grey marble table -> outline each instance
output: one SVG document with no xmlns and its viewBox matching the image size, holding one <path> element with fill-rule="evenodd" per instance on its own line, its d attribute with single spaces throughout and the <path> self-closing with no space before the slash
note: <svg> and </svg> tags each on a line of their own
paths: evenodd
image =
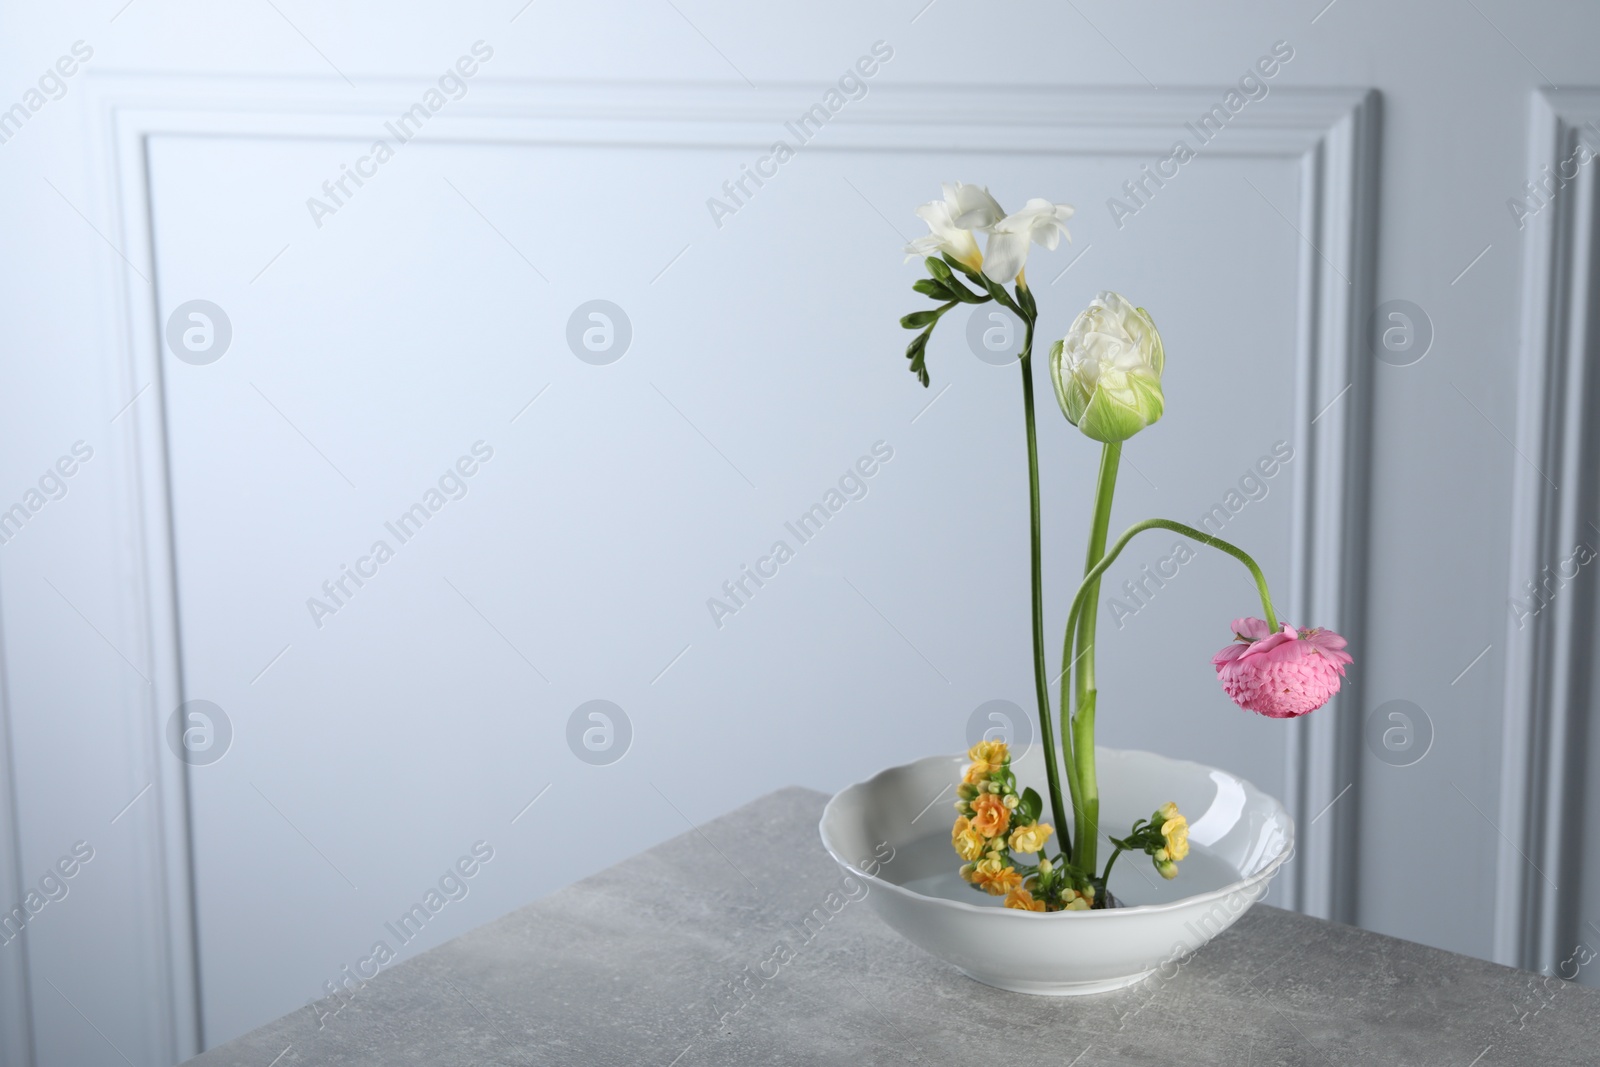
<svg viewBox="0 0 1600 1067">
<path fill-rule="evenodd" d="M 1004 993 L 974 982 L 905 942 L 879 921 L 865 900 L 851 900 L 815 832 L 825 796 L 797 788 L 780 791 L 382 973 L 346 1001 L 298 1011 L 190 1061 L 206 1067 L 289 1067 L 293 1065 L 591 1065 L 624 1067 L 781 1064 L 1052 1065 L 1421 1065 L 1451 1067 L 1600 1064 L 1600 992 L 1395 939 L 1259 905 L 1177 971 L 1121 992 L 1057 1000 Z"/>
</svg>

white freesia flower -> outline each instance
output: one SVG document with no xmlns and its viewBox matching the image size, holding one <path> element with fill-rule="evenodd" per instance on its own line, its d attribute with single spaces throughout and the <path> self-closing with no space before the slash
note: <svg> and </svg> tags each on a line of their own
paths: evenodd
<svg viewBox="0 0 1600 1067">
<path fill-rule="evenodd" d="M 1071 205 L 1055 204 L 1041 198 L 1032 198 L 1020 211 L 991 223 L 987 228 L 988 238 L 983 270 L 988 277 L 1002 284 L 1010 283 L 1025 267 L 1030 240 L 1052 251 L 1058 247 L 1062 235 L 1070 236 L 1065 224 L 1075 213 Z"/>
<path fill-rule="evenodd" d="M 911 242 L 905 249 L 908 259 L 945 253 L 973 270 L 981 269 L 984 258 L 972 231 L 985 229 L 1002 218 L 1005 213 L 984 187 L 957 182 L 942 184 L 943 199 L 926 203 L 916 209 L 916 214 L 927 223 L 932 232 Z"/>
<path fill-rule="evenodd" d="M 1053 346 L 1049 363 L 1058 401 L 1068 420 L 1090 438 L 1107 443 L 1122 442 L 1159 419 L 1165 410 L 1161 379 L 1164 368 L 1164 346 L 1150 315 L 1113 291 L 1101 292 L 1074 322 L 1067 336 Z"/>
<path fill-rule="evenodd" d="M 945 200 L 952 208 L 956 225 L 969 229 L 983 230 L 1004 217 L 1005 212 L 985 187 L 960 182 L 942 184 Z"/>
</svg>

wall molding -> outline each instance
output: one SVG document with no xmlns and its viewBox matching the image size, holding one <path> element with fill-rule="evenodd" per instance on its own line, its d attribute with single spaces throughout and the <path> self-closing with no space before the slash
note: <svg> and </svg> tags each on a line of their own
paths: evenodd
<svg viewBox="0 0 1600 1067">
<path fill-rule="evenodd" d="M 370 144 L 390 118 L 416 102 L 417 81 L 365 79 L 357 90 L 338 80 L 150 77 L 95 72 L 89 79 L 98 124 L 93 165 L 106 217 L 128 260 L 111 264 L 119 331 L 108 372 L 125 397 L 151 382 L 161 399 L 135 407 L 121 424 L 128 464 L 120 474 L 130 617 L 141 620 L 152 686 L 128 694 L 158 797 L 151 817 L 137 828 L 152 862 L 138 899 L 146 902 L 159 981 L 143 992 L 166 1025 L 168 1061 L 191 1055 L 202 1042 L 187 779 L 182 765 L 161 755 L 164 718 L 183 698 L 160 335 L 159 265 L 155 263 L 146 153 L 151 136 L 337 139 Z M 1208 155 L 1285 160 L 1299 167 L 1300 204 L 1290 211 L 1300 232 L 1294 442 L 1306 475 L 1296 480 L 1289 606 L 1297 618 L 1360 634 L 1365 580 L 1367 354 L 1364 328 L 1373 293 L 1379 103 L 1373 91 L 1280 89 L 1242 113 L 1203 150 Z M 1185 125 L 1219 103 L 1229 89 L 1026 89 L 874 85 L 867 99 L 846 106 L 807 150 L 833 152 L 935 150 L 1125 156 L 1149 163 L 1166 156 Z M 816 99 L 816 86 L 630 85 L 479 79 L 417 135 L 432 143 L 733 146 L 764 150 Z M 1356 804 L 1337 802 L 1359 766 L 1360 676 L 1353 675 L 1331 709 L 1291 727 L 1286 753 L 1289 807 L 1299 822 L 1299 854 L 1282 879 L 1291 906 L 1318 915 L 1349 920 L 1354 909 Z"/>
<path fill-rule="evenodd" d="M 1600 382 L 1591 370 L 1600 351 L 1597 278 L 1600 239 L 1595 164 L 1567 167 L 1575 175 L 1529 218 L 1524 249 L 1522 347 L 1519 367 L 1516 439 L 1520 456 L 1513 479 L 1505 696 L 1500 795 L 1494 955 L 1500 962 L 1542 971 L 1557 966 L 1581 937 L 1577 927 L 1578 851 L 1567 846 L 1581 831 L 1582 760 L 1586 749 L 1586 712 L 1594 687 L 1595 600 L 1592 581 L 1561 588 L 1557 577 L 1538 612 L 1512 610 L 1512 601 L 1535 606 L 1528 584 L 1552 575 L 1580 542 L 1600 550 L 1600 442 L 1592 416 Z M 1600 149 L 1600 90 L 1546 90 L 1532 96 L 1527 173 L 1531 178 L 1558 172 L 1573 157 L 1585 126 L 1589 144 Z"/>
<path fill-rule="evenodd" d="M 10 719 L 10 687 L 4 662 L 0 659 L 0 917 L 24 898 L 24 885 L 21 870 L 21 846 L 18 830 L 15 764 L 11 746 Z M 12 942 L 0 945 L 0 1064 L 30 1067 L 33 1063 L 31 1003 L 28 985 L 28 941 L 25 932 Z M 0 621 L 0 648 L 5 648 L 3 621 Z"/>
<path fill-rule="evenodd" d="M 1302 243 L 1301 256 L 1296 445 L 1310 472 L 1295 484 L 1293 576 L 1289 601 L 1302 625 L 1326 626 L 1347 634 L 1364 634 L 1371 371 L 1368 324 L 1375 292 L 1380 130 L 1379 98 L 1375 92 L 1363 95 L 1302 158 L 1301 231 L 1315 240 Z M 1364 685 L 1359 670 L 1352 670 L 1328 709 L 1292 724 L 1288 805 L 1296 818 L 1299 863 L 1290 869 L 1289 905 L 1311 915 L 1352 923 L 1356 920 L 1359 806 L 1338 804 L 1359 778 Z M 1352 653 L 1363 656 L 1357 640 Z"/>
</svg>

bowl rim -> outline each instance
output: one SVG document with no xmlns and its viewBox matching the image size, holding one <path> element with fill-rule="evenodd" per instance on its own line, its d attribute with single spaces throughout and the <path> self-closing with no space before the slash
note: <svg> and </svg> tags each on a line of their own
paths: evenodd
<svg viewBox="0 0 1600 1067">
<path fill-rule="evenodd" d="M 1181 759 L 1142 749 L 1125 749 L 1097 746 L 1097 754 L 1148 757 L 1174 765 L 1187 765 L 1207 772 L 1218 771 L 1229 775 L 1257 794 L 1271 801 L 1286 826 L 1284 846 L 1260 871 L 1227 885 L 1163 904 L 1151 904 L 1085 911 L 1032 912 L 1020 909 L 998 908 L 925 895 L 864 871 L 842 857 L 829 839 L 828 827 L 837 810 L 835 806 L 845 794 L 871 786 L 888 775 L 933 762 L 962 762 L 962 756 L 935 755 L 884 768 L 867 778 L 847 785 L 829 798 L 818 824 L 819 835 L 826 851 L 837 864 L 857 877 L 865 879 L 872 888 L 882 888 L 894 895 L 975 914 L 1000 917 L 997 921 L 1079 921 L 1096 917 L 1106 920 L 1179 911 L 1247 891 L 1270 879 L 1293 854 L 1296 836 L 1294 820 L 1280 800 L 1237 774 L 1192 760 Z"/>
</svg>

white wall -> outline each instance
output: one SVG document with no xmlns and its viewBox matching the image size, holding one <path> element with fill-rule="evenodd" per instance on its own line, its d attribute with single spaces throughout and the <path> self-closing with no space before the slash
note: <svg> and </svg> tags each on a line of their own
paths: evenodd
<svg viewBox="0 0 1600 1067">
<path fill-rule="evenodd" d="M 95 453 L 0 554 L 9 763 L 0 806 L 1 908 L 83 840 L 95 856 L 0 959 L 3 1025 L 2 1063 L 162 1062 L 297 1007 L 476 839 L 492 841 L 497 858 L 417 944 L 433 944 L 783 783 L 834 789 L 881 764 L 955 746 L 971 708 L 997 696 L 1029 704 L 1015 373 L 981 365 L 949 330 L 933 372 L 956 385 L 933 409 L 903 369 L 893 317 L 910 308 L 894 232 L 940 179 L 985 180 L 1010 201 L 1041 193 L 1077 203 L 1076 245 L 1042 264 L 1046 279 L 1092 248 L 1043 300 L 1055 332 L 1098 286 L 1137 290 L 1169 332 L 1169 419 L 1130 450 L 1119 519 L 1158 510 L 1189 519 L 1275 441 L 1295 434 L 1296 271 L 1311 255 L 1292 227 L 1304 189 L 1293 159 L 1207 156 L 1119 229 L 1105 205 L 1145 149 L 1033 157 L 992 147 L 888 152 L 819 143 L 719 231 L 703 205 L 779 105 L 802 109 L 877 39 L 893 43 L 860 118 L 940 84 L 1113 89 L 1118 115 L 1185 88 L 1214 97 L 1281 39 L 1294 46 L 1258 121 L 1288 113 L 1295 88 L 1378 89 L 1382 115 L 1375 301 L 1410 300 L 1432 320 L 1432 350 L 1415 366 L 1368 365 L 1350 402 L 1371 455 L 1364 620 L 1344 624 L 1359 641 L 1359 705 L 1328 709 L 1325 743 L 1358 738 L 1367 714 L 1396 699 L 1424 709 L 1434 742 L 1420 763 L 1389 766 L 1358 740 L 1318 824 L 1348 827 L 1354 872 L 1328 906 L 1366 927 L 1476 955 L 1552 965 L 1600 918 L 1575 866 L 1561 870 L 1548 924 L 1524 937 L 1504 917 L 1523 889 L 1516 842 L 1546 867 L 1502 768 L 1511 613 L 1514 512 L 1546 478 L 1574 493 L 1590 470 L 1530 455 L 1546 405 L 1518 410 L 1519 359 L 1529 334 L 1523 234 L 1506 205 L 1529 177 L 1536 90 L 1600 83 L 1589 48 L 1600 18 L 1580 4 L 1228 4 L 1156 11 L 1113 5 L 814 4 L 793 12 L 713 3 L 393 9 L 107 2 L 91 12 L 8 6 L 0 105 L 9 105 L 79 39 L 94 56 L 0 151 L 4 200 L 0 504 L 12 503 L 80 439 Z M 1125 689 L 1106 741 L 1188 752 L 1291 790 L 1287 732 L 1234 712 L 1207 676 L 1216 620 L 1249 610 L 1234 574 L 1210 563 L 1179 599 L 1131 622 L 1102 657 L 1102 691 Z M 522 147 L 540 102 L 606 100 L 606 89 L 518 79 L 705 84 L 740 132 L 695 143 L 681 125 L 661 148 Z M 466 100 L 457 142 L 412 145 L 319 230 L 302 201 L 347 159 L 363 113 L 382 118 L 481 37 L 495 50 Z M 703 599 L 878 438 L 898 450 L 867 499 L 721 632 L 707 622 Z M 319 631 L 304 614 L 311 590 L 479 438 L 497 453 L 417 545 Z M 1042 391 L 1055 601 L 1080 554 L 1093 452 L 1063 426 Z M 238 346 L 210 368 L 154 356 L 156 323 L 192 296 L 228 307 Z M 222 703 L 237 733 L 225 760 L 184 772 L 156 733 L 179 693 Z M 629 357 L 608 368 L 579 363 L 560 341 L 571 308 L 600 295 L 624 304 L 638 329 Z M 635 750 L 612 768 L 583 766 L 564 744 L 568 713 L 590 697 L 614 698 L 634 713 Z M 1299 566 L 1292 492 L 1275 492 L 1237 526 L 1277 575 Z M 539 813 L 588 797 L 615 830 L 551 862 Z M 108 102 L 171 114 L 174 103 L 231 117 L 160 119 L 141 169 L 109 135 Z M 123 226 L 148 181 L 150 247 Z M 1551 210 L 1534 218 L 1583 236 L 1589 214 Z M 703 106 L 661 93 L 665 121 Z M 1583 605 L 1585 571 L 1556 603 Z M 1585 721 L 1588 693 L 1579 685 L 1567 718 Z"/>
</svg>

